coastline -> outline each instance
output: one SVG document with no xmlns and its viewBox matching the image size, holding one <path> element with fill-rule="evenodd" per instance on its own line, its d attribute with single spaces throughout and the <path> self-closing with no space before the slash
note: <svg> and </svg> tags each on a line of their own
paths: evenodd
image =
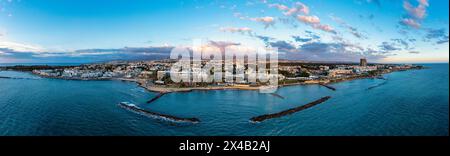
<svg viewBox="0 0 450 156">
<path fill-rule="evenodd" d="M 176 88 L 172 87 L 156 86 L 148 86 L 144 84 L 146 83 L 139 80 L 131 79 L 124 79 L 120 78 L 118 79 L 112 79 L 115 80 L 133 82 L 137 83 L 139 86 L 145 89 L 150 92 L 163 93 L 185 92 L 200 91 L 223 90 L 241 90 L 254 91 L 259 90 L 261 86 L 256 87 L 246 86 L 218 86 L 198 87 L 194 87 Z M 356 80 L 363 79 L 376 79 L 380 76 L 381 76 L 395 72 L 401 72 L 399 71 L 390 71 L 392 72 L 383 73 L 379 75 L 371 76 L 357 76 L 339 79 L 322 81 L 307 82 L 303 82 L 284 84 L 279 84 L 277 87 L 279 88 L 291 86 L 310 85 L 318 85 L 325 84 L 325 85 L 343 82 Z M 422 70 L 420 69 L 408 69 L 411 70 Z M 426 69 L 428 68 L 424 68 L 422 69 Z"/>
<path fill-rule="evenodd" d="M 247 86 L 243 85 L 227 86 L 218 86 L 196 87 L 185 87 L 181 88 L 173 87 L 162 86 L 152 85 L 146 85 L 146 79 L 138 79 L 116 78 L 74 78 L 58 77 L 41 75 L 30 71 L 18 71 L 21 72 L 28 72 L 32 74 L 43 78 L 56 79 L 78 81 L 120 81 L 133 82 L 138 84 L 138 86 L 143 88 L 150 92 L 161 93 L 187 92 L 198 91 L 224 90 L 240 90 L 255 91 L 260 90 L 262 86 Z M 373 79 L 381 77 L 386 74 L 397 72 L 412 70 L 417 70 L 428 69 L 428 67 L 423 67 L 421 68 L 415 68 L 400 70 L 393 70 L 386 72 L 380 73 L 376 75 L 359 75 L 348 77 L 335 79 L 319 80 L 313 80 L 302 82 L 291 83 L 283 84 L 278 84 L 276 88 L 280 88 L 289 86 L 308 85 L 326 85 L 343 82 L 361 79 Z"/>
<path fill-rule="evenodd" d="M 138 86 L 143 88 L 150 92 L 159 93 L 167 93 L 184 92 L 201 91 L 224 90 L 238 90 L 255 91 L 259 90 L 261 86 L 254 87 L 248 86 L 218 86 L 196 87 L 190 87 L 180 88 L 160 86 L 150 85 L 152 86 L 145 85 L 144 79 L 137 79 L 115 78 L 109 78 L 89 79 L 65 78 L 51 77 L 35 74 L 35 75 L 46 78 L 57 79 L 67 80 L 82 81 L 120 81 L 133 82 L 138 84 Z M 277 85 L 277 88 L 292 86 L 307 85 L 316 85 L 325 84 L 325 85 L 343 82 L 356 80 L 363 79 L 374 79 L 380 76 L 396 72 L 406 71 L 408 70 L 397 70 L 399 71 L 394 71 L 383 73 L 373 76 L 368 76 L 364 75 L 364 76 L 359 75 L 357 76 L 338 79 L 322 81 L 299 82 L 295 83 L 281 84 Z M 420 69 L 408 69 L 411 70 L 422 70 Z M 427 69 L 426 67 L 422 69 Z"/>
</svg>

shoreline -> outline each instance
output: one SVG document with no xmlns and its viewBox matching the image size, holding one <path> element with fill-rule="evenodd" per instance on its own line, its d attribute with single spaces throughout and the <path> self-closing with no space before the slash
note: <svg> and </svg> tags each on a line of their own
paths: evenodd
<svg viewBox="0 0 450 156">
<path fill-rule="evenodd" d="M 145 89 L 150 92 L 163 93 L 189 92 L 196 91 L 200 91 L 223 90 L 239 90 L 254 91 L 259 90 L 261 86 L 255 87 L 245 86 L 247 87 L 239 86 L 217 86 L 199 87 L 195 87 L 177 88 L 148 86 L 144 85 L 144 83 L 134 79 L 114 79 L 117 80 L 135 82 L 141 87 Z M 407 71 L 414 70 L 421 70 L 430 68 L 428 67 L 424 67 L 422 68 L 415 68 L 404 70 L 398 70 L 387 72 L 372 76 L 364 75 L 359 75 L 357 76 L 338 79 L 332 80 L 325 80 L 326 82 L 319 81 L 311 83 L 309 82 L 302 82 L 285 84 L 281 84 L 277 85 L 277 88 L 287 87 L 290 86 L 313 85 L 319 85 L 324 84 L 326 85 L 350 81 L 364 79 L 379 79 L 380 75 L 382 77 L 386 74 L 391 74 L 391 73 Z"/>
<path fill-rule="evenodd" d="M 240 86 L 219 86 L 197 87 L 190 87 L 182 88 L 151 86 L 147 86 L 142 82 L 138 80 L 130 79 L 114 79 L 116 80 L 132 82 L 134 82 L 138 84 L 138 86 L 143 88 L 150 92 L 159 93 L 171 93 L 182 92 L 203 91 L 224 90 L 234 90 L 255 91 L 260 90 L 260 87 L 264 87 L 262 86 L 255 87 L 245 86 L 246 87 Z M 313 85 L 320 85 L 324 84 L 326 85 L 343 82 L 356 80 L 363 79 L 376 79 L 379 75 L 377 76 L 360 76 L 348 78 L 333 80 L 335 81 L 329 81 L 328 79 L 328 82 L 324 83 L 322 81 L 318 81 L 313 83 L 308 83 L 302 82 L 286 84 L 281 84 L 277 85 L 277 88 L 280 88 L 292 86 Z M 384 73 L 380 75 L 382 75 L 392 73 L 394 72 L 390 72 L 388 73 Z"/>
<path fill-rule="evenodd" d="M 44 78 L 65 80 L 78 81 L 118 81 L 133 82 L 137 84 L 138 86 L 143 88 L 150 92 L 159 93 L 170 93 L 183 92 L 202 91 L 225 90 L 234 90 L 255 91 L 260 90 L 260 88 L 266 86 L 218 86 L 196 87 L 189 87 L 181 88 L 162 86 L 151 85 L 149 86 L 145 84 L 146 79 L 138 79 L 116 78 L 94 78 L 96 79 L 88 78 L 74 78 L 58 77 L 46 76 L 38 74 L 32 72 L 22 71 L 18 72 L 26 72 Z M 378 74 L 373 76 L 367 75 L 359 75 L 337 79 L 327 80 L 315 80 L 309 81 L 284 84 L 279 84 L 275 87 L 279 88 L 291 86 L 312 85 L 328 85 L 336 83 L 362 79 L 376 79 L 383 75 L 398 72 L 413 70 L 417 70 L 428 69 L 428 66 L 423 68 L 415 68 L 404 70 L 397 70 Z"/>
</svg>

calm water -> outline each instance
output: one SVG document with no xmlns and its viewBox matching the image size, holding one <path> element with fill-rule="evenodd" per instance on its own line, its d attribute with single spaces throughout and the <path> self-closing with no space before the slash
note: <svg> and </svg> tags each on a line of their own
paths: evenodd
<svg viewBox="0 0 450 156">
<path fill-rule="evenodd" d="M 0 79 L 0 135 L 327 135 L 449 135 L 449 73 L 448 64 L 430 64 L 431 69 L 391 73 L 384 76 L 389 80 L 369 79 L 358 80 L 333 84 L 338 90 L 334 92 L 326 88 L 316 85 L 283 87 L 277 93 L 287 98 L 282 99 L 265 94 L 261 94 L 256 91 L 199 91 L 188 93 L 175 93 L 166 95 L 150 105 L 144 102 L 156 95 L 146 91 L 133 83 L 117 81 L 73 81 L 39 78 L 30 74 L 6 71 L 0 72 L 0 76 L 22 77 L 27 79 Z M 123 101 L 133 102 L 146 109 L 184 117 L 198 117 L 202 122 L 198 124 L 178 124 L 142 116 L 118 107 L 117 104 Z M 324 103 L 292 115 L 270 120 L 256 124 L 250 123 L 249 118 L 263 114 L 277 112 L 307 103 L 328 95 L 333 96 L 330 100 Z M 378 87 L 368 90 L 368 88 L 377 85 Z"/>
</svg>

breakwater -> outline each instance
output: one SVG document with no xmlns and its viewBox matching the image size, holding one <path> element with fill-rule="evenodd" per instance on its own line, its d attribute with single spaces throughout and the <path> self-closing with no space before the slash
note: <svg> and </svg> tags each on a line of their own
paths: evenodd
<svg viewBox="0 0 450 156">
<path fill-rule="evenodd" d="M 336 91 L 336 88 L 333 87 L 323 83 L 319 83 L 319 85 L 323 86 L 331 90 Z"/>
<path fill-rule="evenodd" d="M 146 102 L 149 103 L 147 104 L 154 102 L 155 101 L 166 94 L 169 94 L 166 92 L 161 92 L 161 93 L 157 95 L 153 98 Z"/>
<path fill-rule="evenodd" d="M 366 89 L 369 90 L 370 90 L 381 86 L 386 84 L 388 82 L 386 81 L 385 81 L 381 83 L 370 87 Z"/>
<path fill-rule="evenodd" d="M 201 121 L 197 118 L 183 118 L 170 115 L 162 114 L 145 110 L 141 108 L 131 104 L 121 103 L 119 103 L 119 106 L 127 110 L 129 110 L 143 115 L 152 117 L 164 119 L 170 121 L 176 122 L 180 122 L 197 123 Z"/>
<path fill-rule="evenodd" d="M 331 97 L 332 96 L 328 96 L 321 98 L 315 101 L 308 103 L 308 104 L 293 108 L 284 111 L 278 112 L 280 113 L 268 114 L 259 116 L 251 118 L 250 120 L 253 122 L 259 122 L 270 119 L 275 118 L 277 118 L 292 114 L 309 108 L 324 102 L 330 99 Z"/>
<path fill-rule="evenodd" d="M 38 78 L 29 78 L 15 77 L 10 77 L 0 76 L 0 79 L 17 79 L 32 80 L 38 80 Z"/>
<path fill-rule="evenodd" d="M 384 80 L 388 80 L 386 78 L 380 75 L 380 76 L 375 77 L 378 79 Z"/>
<path fill-rule="evenodd" d="M 286 98 L 278 94 L 274 93 L 270 93 L 270 95 L 277 97 L 281 99 L 285 99 Z"/>
</svg>

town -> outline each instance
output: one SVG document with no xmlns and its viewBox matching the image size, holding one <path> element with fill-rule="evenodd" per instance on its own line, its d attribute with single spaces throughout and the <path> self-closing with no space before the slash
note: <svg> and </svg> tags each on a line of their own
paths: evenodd
<svg viewBox="0 0 450 156">
<path fill-rule="evenodd" d="M 188 82 L 174 83 L 170 77 L 170 71 L 171 67 L 177 60 L 168 60 L 144 61 L 127 62 L 115 61 L 106 63 L 79 65 L 81 66 L 59 67 L 54 67 L 47 69 L 44 67 L 34 69 L 30 69 L 33 73 L 43 77 L 76 80 L 121 80 L 138 82 L 142 86 L 146 88 L 191 88 L 214 87 L 232 87 L 249 88 L 264 85 L 264 83 L 258 81 L 254 82 L 249 81 L 249 72 L 252 72 L 246 64 L 242 79 L 235 78 L 233 82 L 224 81 L 200 82 Z M 308 63 L 297 61 L 280 60 L 278 63 L 278 85 L 313 84 L 336 82 L 361 78 L 382 78 L 381 75 L 387 73 L 412 69 L 419 69 L 423 68 L 422 66 L 412 65 L 384 64 L 369 64 L 365 58 L 361 58 L 359 64 L 355 63 Z M 192 77 L 203 74 L 199 72 L 201 67 L 192 67 L 189 73 Z M 202 66 L 206 63 L 203 60 Z"/>
</svg>

